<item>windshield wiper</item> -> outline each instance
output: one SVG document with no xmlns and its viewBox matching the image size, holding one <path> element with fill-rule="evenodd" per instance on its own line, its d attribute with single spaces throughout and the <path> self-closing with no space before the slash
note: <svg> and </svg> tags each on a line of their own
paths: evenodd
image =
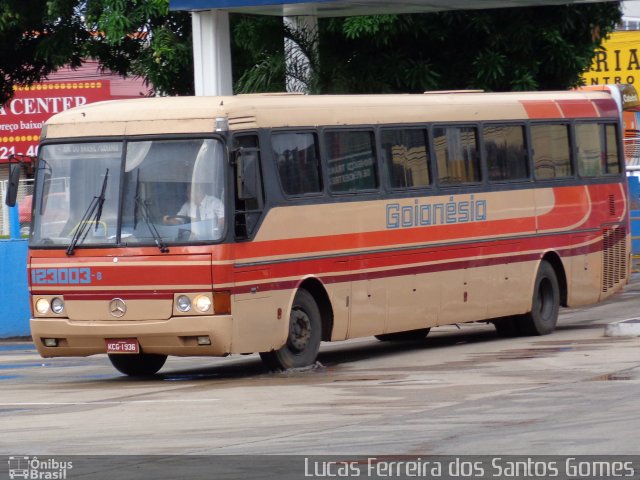
<svg viewBox="0 0 640 480">
<path fill-rule="evenodd" d="M 66 251 L 67 255 L 73 255 L 76 246 L 80 240 L 84 241 L 89 231 L 88 226 L 93 222 L 89 220 L 95 213 L 94 221 L 96 232 L 98 228 L 98 223 L 102 214 L 103 206 L 105 199 L 106 190 L 109 174 L 109 170 L 107 167 L 99 196 L 94 196 L 82 217 Z"/>
<path fill-rule="evenodd" d="M 143 219 L 154 239 L 155 243 L 159 249 L 161 253 L 168 253 L 169 249 L 164 242 L 162 237 L 153 223 L 150 218 L 148 207 L 142 199 L 138 196 L 135 197 L 136 205 L 140 207 Z M 134 215 L 136 217 L 138 216 Z"/>
</svg>

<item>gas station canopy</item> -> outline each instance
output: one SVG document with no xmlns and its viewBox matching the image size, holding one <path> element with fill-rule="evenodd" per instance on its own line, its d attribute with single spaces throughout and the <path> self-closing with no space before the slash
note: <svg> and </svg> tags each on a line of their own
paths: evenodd
<svg viewBox="0 0 640 480">
<path fill-rule="evenodd" d="M 196 95 L 232 95 L 230 32 L 228 16 L 230 12 L 280 16 L 290 19 L 303 18 L 334 17 L 383 14 L 425 13 L 449 10 L 464 10 L 537 6 L 564 5 L 574 3 L 591 3 L 599 0 L 353 0 L 170 0 L 170 10 L 192 12 L 194 63 L 194 78 Z"/>
<path fill-rule="evenodd" d="M 387 0 L 288 0 L 284 1 L 272 0 L 170 0 L 170 9 L 193 11 L 222 9 L 227 11 L 280 16 L 302 16 L 311 15 L 319 17 L 330 17 L 364 15 L 412 13 L 424 13 L 448 10 L 464 10 L 569 4 L 570 3 L 585 3 L 596 0 L 395 0 L 391 1 Z"/>
</svg>

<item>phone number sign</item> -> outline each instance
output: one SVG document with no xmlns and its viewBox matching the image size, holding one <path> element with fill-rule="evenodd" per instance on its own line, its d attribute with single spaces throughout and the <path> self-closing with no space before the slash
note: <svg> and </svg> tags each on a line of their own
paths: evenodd
<svg viewBox="0 0 640 480">
<path fill-rule="evenodd" d="M 32 157 L 37 155 L 37 148 L 42 127 L 46 121 L 55 114 L 72 108 L 99 101 L 111 99 L 109 80 L 77 80 L 69 82 L 45 82 L 26 87 L 14 87 L 14 96 L 9 102 L 0 107 L 0 163 L 6 163 L 11 154 L 24 154 Z"/>
</svg>

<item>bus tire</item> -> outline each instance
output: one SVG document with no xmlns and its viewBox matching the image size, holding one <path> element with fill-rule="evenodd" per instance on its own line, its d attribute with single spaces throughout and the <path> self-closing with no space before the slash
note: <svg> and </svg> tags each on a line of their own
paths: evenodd
<svg viewBox="0 0 640 480">
<path fill-rule="evenodd" d="M 532 308 L 530 312 L 522 316 L 518 325 L 518 330 L 524 335 L 545 335 L 554 331 L 557 323 L 560 303 L 560 290 L 557 276 L 553 267 L 548 262 L 543 260 L 540 265 L 536 277 L 533 291 Z"/>
<path fill-rule="evenodd" d="M 316 361 L 322 337 L 322 325 L 320 311 L 312 295 L 307 290 L 301 289 L 295 295 L 289 319 L 289 332 L 286 343 L 280 349 L 259 353 L 263 361 L 271 370 L 284 370 L 303 367 L 311 365 Z"/>
<path fill-rule="evenodd" d="M 109 354 L 108 356 L 113 366 L 122 373 L 129 376 L 150 376 L 156 374 L 166 362 L 167 356 L 163 355 L 139 353 L 140 354 Z"/>
<path fill-rule="evenodd" d="M 402 341 L 406 342 L 423 340 L 430 332 L 430 328 L 426 328 L 422 329 L 418 329 L 406 331 L 389 333 L 385 334 L 375 335 L 375 338 L 382 342 L 395 341 Z"/>
</svg>

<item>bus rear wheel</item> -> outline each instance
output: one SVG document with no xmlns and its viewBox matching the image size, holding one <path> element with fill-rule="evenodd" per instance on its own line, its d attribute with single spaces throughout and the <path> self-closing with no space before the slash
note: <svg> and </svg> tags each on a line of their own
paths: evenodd
<svg viewBox="0 0 640 480">
<path fill-rule="evenodd" d="M 549 262 L 543 260 L 540 265 L 537 274 L 534 286 L 532 304 L 532 308 L 530 312 L 524 315 L 519 319 L 518 328 L 521 333 L 525 335 L 547 335 L 555 330 L 558 318 L 560 299 L 560 291 L 558 279 L 554 269 Z"/>
<path fill-rule="evenodd" d="M 271 370 L 283 370 L 308 366 L 314 363 L 317 357 L 322 337 L 321 327 L 321 317 L 319 309 L 312 295 L 304 289 L 300 289 L 295 295 L 289 321 L 289 331 L 286 343 L 280 349 L 259 353 L 263 361 Z"/>
<path fill-rule="evenodd" d="M 407 331 L 389 333 L 385 334 L 375 335 L 375 338 L 382 342 L 395 341 L 402 341 L 406 342 L 423 340 L 430 332 L 430 328 L 426 328 L 422 329 L 419 329 Z"/>
<path fill-rule="evenodd" d="M 151 376 L 158 372 L 166 362 L 167 356 L 163 355 L 139 353 L 140 354 L 108 354 L 109 358 L 113 366 L 122 373 L 129 376 Z"/>
</svg>

